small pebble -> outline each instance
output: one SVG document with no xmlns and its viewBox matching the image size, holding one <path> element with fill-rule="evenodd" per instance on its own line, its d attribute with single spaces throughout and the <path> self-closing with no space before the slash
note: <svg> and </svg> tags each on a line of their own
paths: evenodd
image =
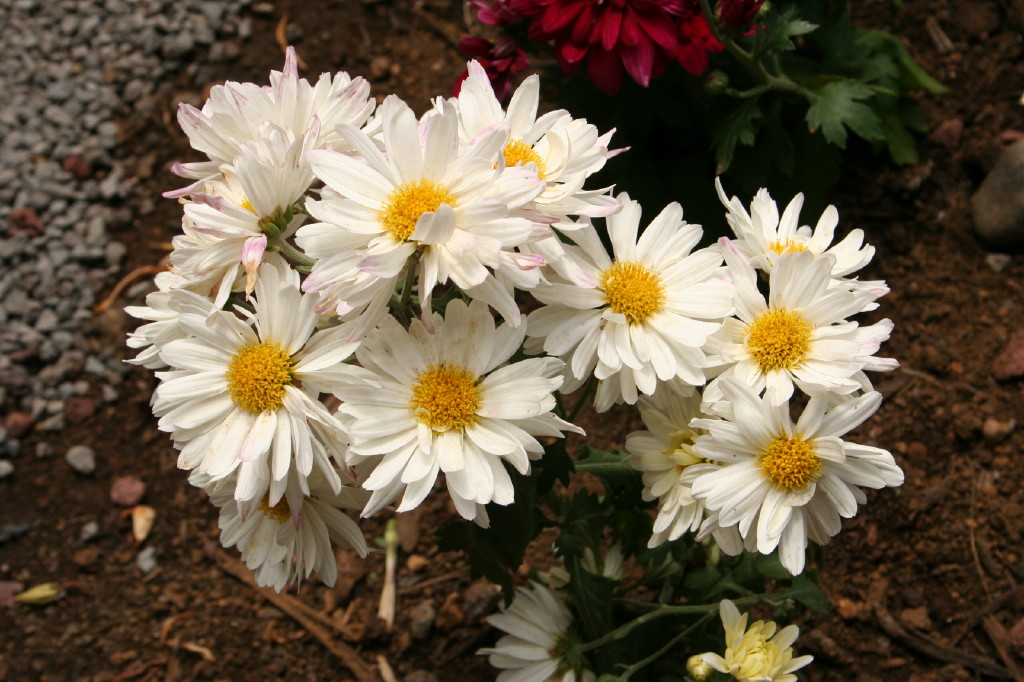
<svg viewBox="0 0 1024 682">
<path fill-rule="evenodd" d="M 8 460 L 0 460 L 0 480 L 6 479 L 11 476 L 14 472 L 14 466 L 12 462 Z"/>
<path fill-rule="evenodd" d="M 1024 138 L 1005 149 L 972 199 L 974 227 L 981 240 L 990 246 L 1001 249 L 1013 249 L 1024 247 Z"/>
<path fill-rule="evenodd" d="M 1003 273 L 1012 261 L 1012 256 L 1004 253 L 988 253 L 985 258 L 986 265 L 995 273 Z"/>
<path fill-rule="evenodd" d="M 80 540 L 86 543 L 96 537 L 99 533 L 99 524 L 95 521 L 87 521 L 82 527 L 80 533 Z"/>
<path fill-rule="evenodd" d="M 154 570 L 157 566 L 156 551 L 156 547 L 147 547 L 139 552 L 136 558 L 136 565 L 143 574 L 148 574 Z"/>
<path fill-rule="evenodd" d="M 422 640 L 428 637 L 433 626 L 436 615 L 436 611 L 431 600 L 426 600 L 420 602 L 409 611 L 409 624 L 410 632 L 414 639 Z"/>
<path fill-rule="evenodd" d="M 68 464 L 76 471 L 84 475 L 90 475 L 95 472 L 96 464 L 95 451 L 90 446 L 84 445 L 77 445 L 71 447 L 66 454 L 65 458 Z"/>
<path fill-rule="evenodd" d="M 139 503 L 145 494 L 146 486 L 144 482 L 133 476 L 120 476 L 113 481 L 110 491 L 110 498 L 116 504 L 126 507 L 130 507 Z"/>
</svg>

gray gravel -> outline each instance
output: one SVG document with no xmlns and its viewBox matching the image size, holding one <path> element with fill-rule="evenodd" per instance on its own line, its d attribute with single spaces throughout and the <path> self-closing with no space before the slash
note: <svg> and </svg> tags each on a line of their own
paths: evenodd
<svg viewBox="0 0 1024 682">
<path fill-rule="evenodd" d="M 238 56 L 237 40 L 251 33 L 247 0 L 1 0 L 0 5 L 0 36 L 5 51 L 0 63 L 0 339 L 0 458 L 15 458 L 21 451 L 21 439 L 32 430 L 45 435 L 63 430 L 71 415 L 64 410 L 68 399 L 84 395 L 100 403 L 118 400 L 119 388 L 130 368 L 122 364 L 123 350 L 94 344 L 100 321 L 90 309 L 120 275 L 127 248 L 111 238 L 110 226 L 130 223 L 134 207 L 160 198 L 138 197 L 132 173 L 142 160 L 127 158 L 120 148 L 125 112 L 131 117 L 165 106 L 176 75 L 184 69 L 198 87 L 207 76 L 189 62 L 201 51 L 219 60 Z"/>
</svg>

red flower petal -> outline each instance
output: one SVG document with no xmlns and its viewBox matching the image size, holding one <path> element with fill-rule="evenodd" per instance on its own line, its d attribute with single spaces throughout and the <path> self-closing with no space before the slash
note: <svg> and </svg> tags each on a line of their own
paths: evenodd
<svg viewBox="0 0 1024 682">
<path fill-rule="evenodd" d="M 633 47 L 627 46 L 621 49 L 622 61 L 627 71 L 634 80 L 643 87 L 648 87 L 655 58 L 654 46 L 652 42 L 645 40 Z"/>
<path fill-rule="evenodd" d="M 618 56 L 613 52 L 608 52 L 596 48 L 589 51 L 587 62 L 588 77 L 594 85 L 607 94 L 614 95 L 620 90 L 622 81 L 622 68 Z"/>
</svg>

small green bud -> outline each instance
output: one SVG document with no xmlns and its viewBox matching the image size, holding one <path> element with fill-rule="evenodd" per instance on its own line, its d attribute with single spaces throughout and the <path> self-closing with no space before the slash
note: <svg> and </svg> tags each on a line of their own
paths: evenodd
<svg viewBox="0 0 1024 682">
<path fill-rule="evenodd" d="M 711 678 L 713 670 L 703 659 L 701 654 L 697 654 L 690 657 L 686 663 L 686 669 L 688 674 L 697 682 L 703 682 Z"/>
<path fill-rule="evenodd" d="M 724 93 L 729 86 L 729 77 L 725 72 L 718 70 L 714 70 L 708 74 L 704 81 L 704 90 L 710 94 L 715 95 Z"/>
</svg>

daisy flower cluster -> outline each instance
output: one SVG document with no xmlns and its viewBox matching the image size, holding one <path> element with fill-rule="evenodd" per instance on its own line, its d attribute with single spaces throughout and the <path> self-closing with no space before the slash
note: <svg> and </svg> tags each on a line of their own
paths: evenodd
<svg viewBox="0 0 1024 682">
<path fill-rule="evenodd" d="M 776 551 L 794 575 L 803 569 L 807 541 L 825 543 L 866 499 L 862 489 L 899 485 L 903 475 L 887 451 L 840 439 L 878 409 L 881 399 L 865 373 L 893 369 L 896 362 L 875 355 L 893 328 L 888 319 L 865 326 L 849 318 L 875 309 L 887 286 L 856 277 L 874 253 L 857 230 L 833 245 L 839 215 L 830 207 L 813 228 L 799 225 L 800 196 L 781 213 L 764 190 L 747 207 L 717 188 L 736 238 L 702 246 L 703 232 L 672 202 L 646 221 L 640 203 L 611 187 L 592 187 L 589 179 L 615 155 L 611 135 L 563 110 L 541 111 L 539 78 L 528 76 L 503 107 L 483 65 L 472 60 L 457 96 L 434 99 L 421 116 L 394 94 L 377 105 L 363 79 L 324 73 L 314 84 L 299 76 L 295 51 L 288 48 L 283 70 L 271 72 L 269 85 L 231 82 L 216 86 L 201 109 L 182 104 L 177 118 L 202 160 L 173 166 L 186 185 L 166 194 L 182 204 L 182 229 L 145 305 L 126 308 L 143 323 L 127 338 L 136 364 L 156 372 L 152 411 L 178 452 L 178 465 L 219 510 L 222 545 L 236 548 L 260 584 L 282 589 L 316 574 L 329 585 L 337 579 L 334 546 L 369 553 L 356 517 L 413 510 L 439 489 L 460 517 L 488 529 L 493 506 L 516 503 L 516 479 L 530 475 L 550 444 L 582 429 L 572 423 L 560 394 L 574 394 L 602 413 L 618 404 L 637 405 L 647 429 L 628 436 L 630 464 L 642 472 L 645 499 L 658 505 L 649 547 L 673 541 L 688 532 L 714 537 L 726 553 Z M 570 606 L 560 592 L 573 578 L 564 570 L 525 588 L 492 624 L 509 634 L 484 652 L 506 679 L 594 680 Z M 635 77 L 658 65 L 645 41 L 680 49 L 675 24 L 687 3 L 605 3 L 575 15 L 555 2 L 508 4 L 552 34 L 573 25 L 577 63 L 593 45 L 612 50 L 619 27 L 630 37 L 614 54 Z M 590 548 L 579 565 L 607 582 L 621 581 L 627 556 L 615 545 L 599 564 Z M 760 629 L 759 651 L 776 646 L 779 670 L 796 670 L 783 652 L 793 638 Z M 730 654 L 706 664 L 732 671 Z"/>
</svg>

